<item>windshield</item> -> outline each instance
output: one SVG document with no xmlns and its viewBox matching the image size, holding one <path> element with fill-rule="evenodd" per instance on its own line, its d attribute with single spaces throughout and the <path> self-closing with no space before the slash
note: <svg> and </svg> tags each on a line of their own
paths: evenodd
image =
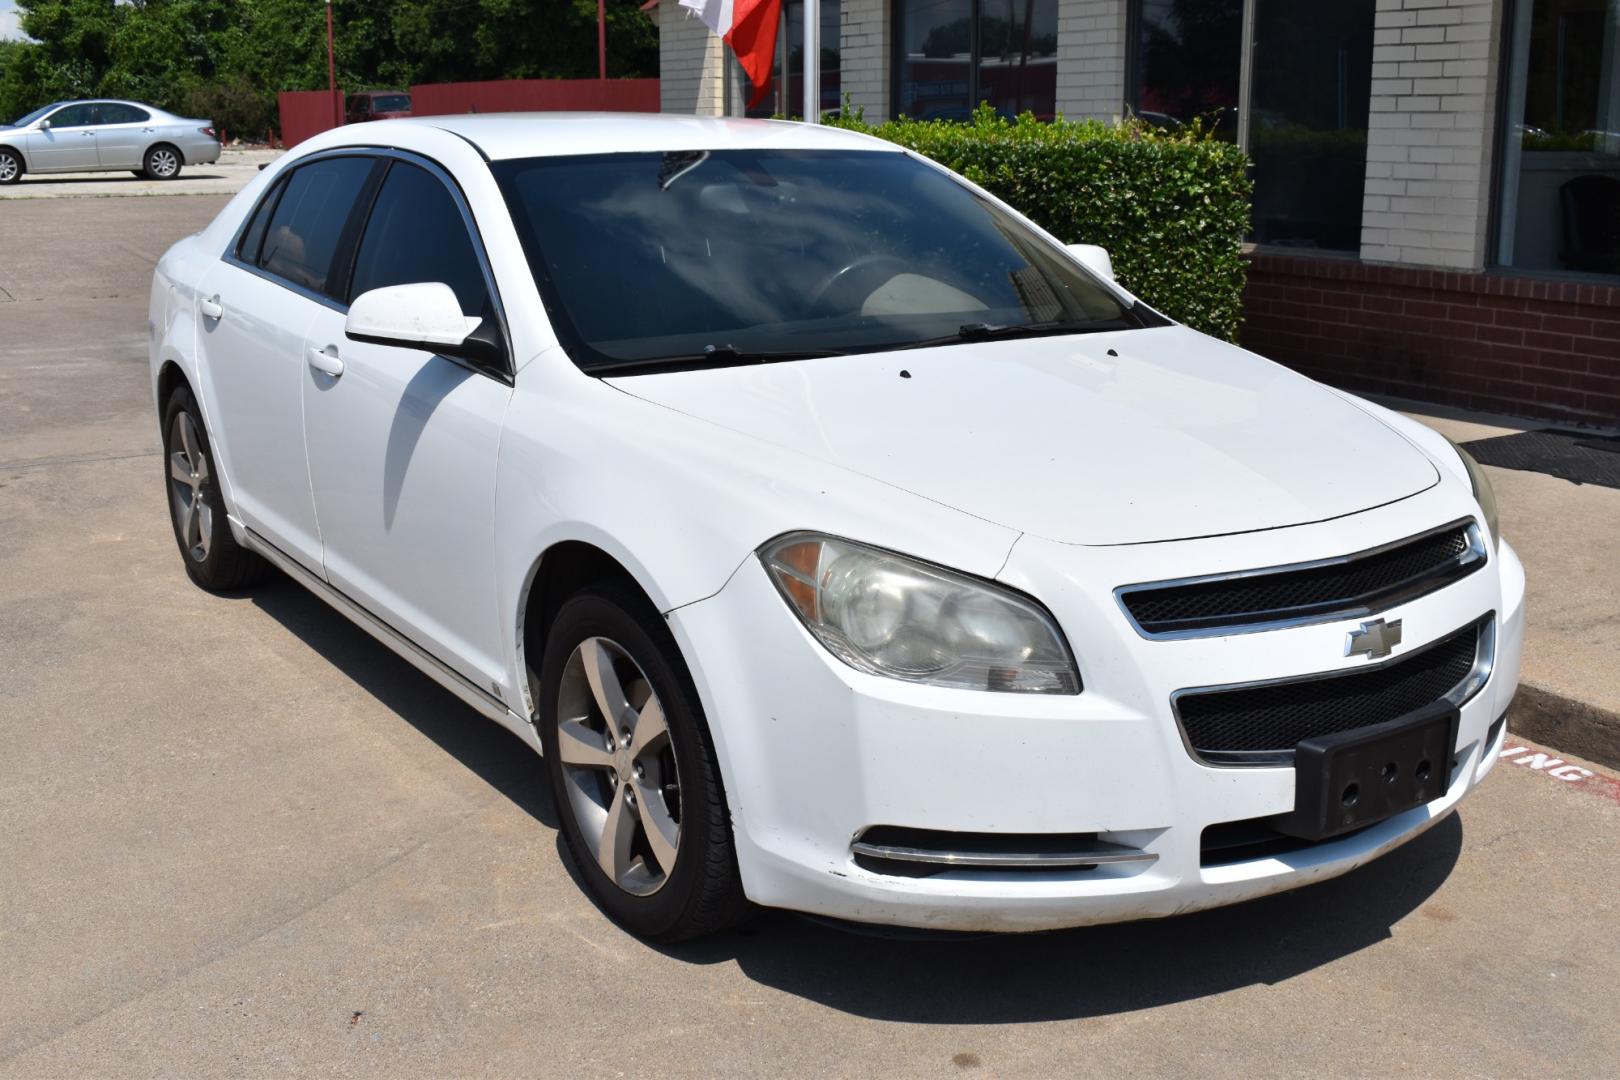
<svg viewBox="0 0 1620 1080">
<path fill-rule="evenodd" d="M 27 126 L 68 102 L 58 101 L 37 109 L 13 121 L 12 126 L 19 127 Z"/>
<path fill-rule="evenodd" d="M 372 111 L 377 112 L 406 112 L 410 110 L 411 104 L 409 96 L 404 94 L 387 94 L 372 97 Z"/>
<path fill-rule="evenodd" d="M 1032 229 L 936 169 L 901 153 L 878 151 L 719 150 L 533 158 L 492 165 L 515 220 L 532 270 L 563 346 L 583 369 L 603 371 L 713 358 L 733 362 L 879 350 L 1034 333 L 1133 328 L 1157 323 L 1152 313 L 1138 314 Z"/>
</svg>

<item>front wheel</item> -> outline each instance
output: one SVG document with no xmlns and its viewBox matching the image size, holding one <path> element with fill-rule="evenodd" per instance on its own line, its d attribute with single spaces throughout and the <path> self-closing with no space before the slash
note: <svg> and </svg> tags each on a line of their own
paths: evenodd
<svg viewBox="0 0 1620 1080">
<path fill-rule="evenodd" d="M 143 172 L 146 177 L 156 180 L 169 180 L 177 178 L 181 172 L 183 164 L 179 151 L 165 144 L 160 144 L 148 150 L 143 160 Z"/>
<path fill-rule="evenodd" d="M 564 602 L 548 634 L 540 675 L 541 739 L 566 842 L 594 898 L 618 923 L 645 939 L 672 942 L 715 932 L 736 922 L 746 912 L 715 754 L 688 673 L 667 627 L 647 602 L 627 588 L 609 583 L 590 587 Z"/>
<path fill-rule="evenodd" d="M 0 147 L 0 185 L 8 185 L 18 183 L 23 175 L 24 169 L 22 159 L 15 151 Z"/>
</svg>

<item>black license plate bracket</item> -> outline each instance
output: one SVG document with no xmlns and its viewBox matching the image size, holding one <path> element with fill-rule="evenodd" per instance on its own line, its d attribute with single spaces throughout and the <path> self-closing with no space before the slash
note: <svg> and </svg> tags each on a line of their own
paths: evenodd
<svg viewBox="0 0 1620 1080">
<path fill-rule="evenodd" d="M 1457 707 L 1444 700 L 1388 722 L 1302 741 L 1295 752 L 1296 797 L 1294 811 L 1277 819 L 1274 827 L 1282 834 L 1309 840 L 1324 840 L 1368 826 L 1441 797 L 1448 788 L 1460 717 Z"/>
</svg>

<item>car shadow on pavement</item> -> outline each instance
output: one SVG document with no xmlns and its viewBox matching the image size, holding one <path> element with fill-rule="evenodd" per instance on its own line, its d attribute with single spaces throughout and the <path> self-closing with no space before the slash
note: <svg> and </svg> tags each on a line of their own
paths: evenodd
<svg viewBox="0 0 1620 1080">
<path fill-rule="evenodd" d="M 1229 907 L 1172 918 L 1036 934 L 885 937 L 772 911 L 744 930 L 660 950 L 690 963 L 732 962 L 756 982 L 863 1018 L 914 1023 L 990 1024 L 1077 1019 L 1123 1013 L 1208 996 L 1255 984 L 1276 984 L 1388 939 L 1393 925 L 1422 906 L 1446 879 L 1458 859 L 1463 837 L 1462 823 L 1455 813 L 1423 835 L 1376 862 L 1333 881 Z"/>
<path fill-rule="evenodd" d="M 1251 985 L 1279 983 L 1389 939 L 1393 925 L 1420 909 L 1446 880 L 1459 858 L 1465 830 L 1455 813 L 1418 838 L 1364 867 L 1332 881 L 1224 908 L 1171 918 L 1035 934 L 975 935 L 898 931 L 822 922 L 781 911 L 766 911 L 740 929 L 676 946 L 642 946 L 691 965 L 732 963 L 757 983 L 860 1017 L 915 1023 L 998 1024 L 1107 1016 L 1213 995 Z M 555 805 L 538 758 L 511 733 L 480 716 L 298 584 L 279 578 L 249 593 L 250 601 L 516 805 L 553 831 L 559 829 Z M 583 892 L 584 885 L 558 831 L 554 836 L 561 865 Z"/>
<path fill-rule="evenodd" d="M 303 587 L 280 575 L 247 595 L 253 604 L 322 656 L 341 672 L 540 823 L 555 831 L 559 824 L 541 760 L 511 732 L 484 718 Z"/>
<path fill-rule="evenodd" d="M 142 176 L 138 177 L 126 172 L 88 173 L 68 175 L 24 175 L 18 187 L 57 185 L 74 185 L 116 183 L 138 184 L 152 182 L 149 178 Z M 200 180 L 222 180 L 227 178 L 221 175 L 196 172 L 187 170 L 167 183 Z"/>
</svg>

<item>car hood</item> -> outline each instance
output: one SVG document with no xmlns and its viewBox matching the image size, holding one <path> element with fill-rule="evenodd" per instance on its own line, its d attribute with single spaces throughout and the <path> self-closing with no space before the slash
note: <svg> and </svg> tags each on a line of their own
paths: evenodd
<svg viewBox="0 0 1620 1080">
<path fill-rule="evenodd" d="M 770 443 L 827 461 L 995 523 L 1061 542 L 1089 545 L 1121 545 L 1272 529 L 1339 517 L 1405 498 L 1437 484 L 1439 475 L 1427 456 L 1393 430 L 1326 388 L 1255 355 L 1179 326 L 1114 333 L 1066 336 L 617 378 L 611 383 L 627 393 Z"/>
</svg>

